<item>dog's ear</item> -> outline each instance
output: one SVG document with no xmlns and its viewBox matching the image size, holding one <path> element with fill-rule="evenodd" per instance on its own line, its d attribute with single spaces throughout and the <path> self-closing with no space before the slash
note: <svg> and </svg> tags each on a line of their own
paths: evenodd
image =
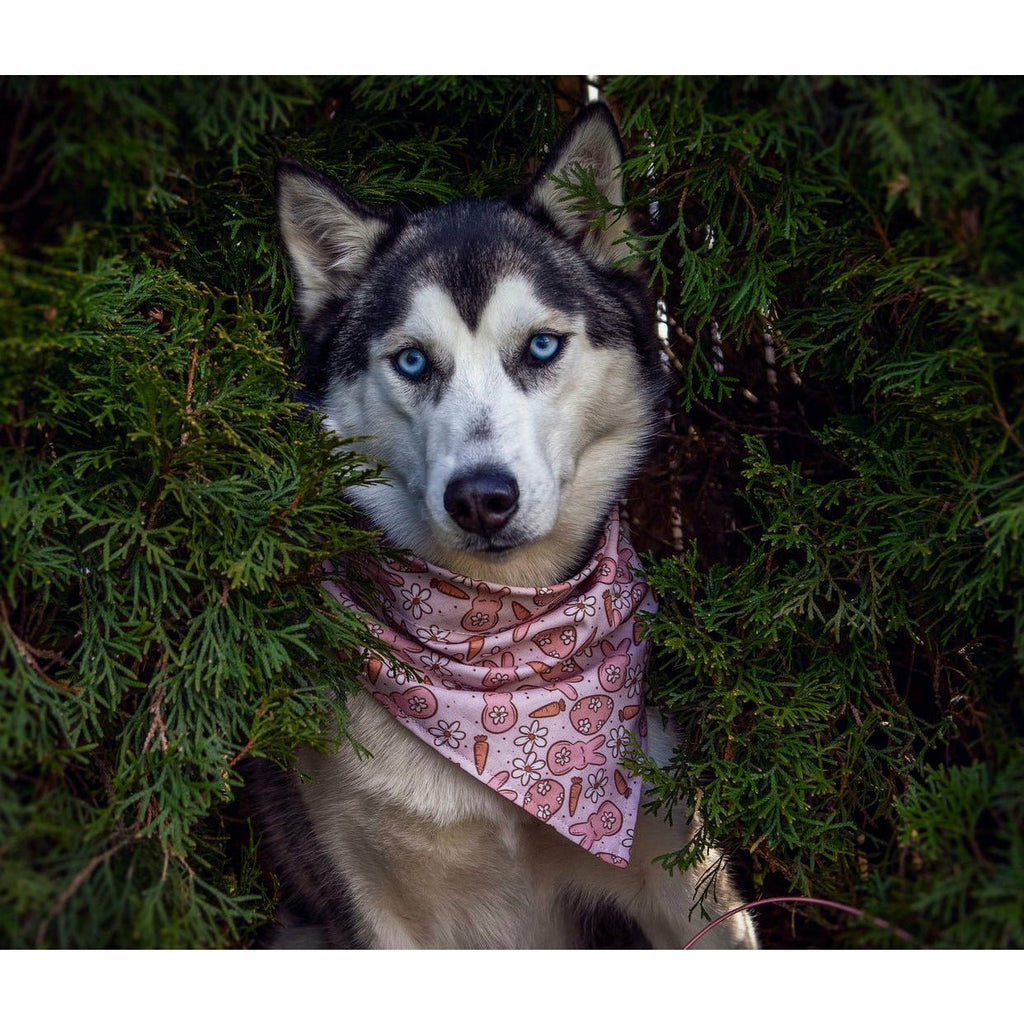
<svg viewBox="0 0 1024 1024">
<path fill-rule="evenodd" d="M 622 207 L 623 193 L 620 171 L 624 150 L 613 115 L 604 103 L 592 103 L 578 114 L 542 165 L 525 192 L 523 204 L 527 210 L 547 217 L 561 233 L 581 247 L 586 254 L 599 263 L 609 264 L 630 255 L 624 238 L 630 226 L 629 217 L 618 210 L 601 211 L 570 193 L 553 179 L 574 180 L 581 175 L 592 176 L 597 189 L 612 207 Z"/>
<path fill-rule="evenodd" d="M 294 277 L 297 308 L 302 321 L 308 324 L 331 298 L 346 298 L 363 274 L 375 247 L 398 220 L 393 210 L 371 208 L 350 196 L 333 182 L 296 161 L 281 161 L 277 174 L 277 201 L 279 225 Z"/>
</svg>

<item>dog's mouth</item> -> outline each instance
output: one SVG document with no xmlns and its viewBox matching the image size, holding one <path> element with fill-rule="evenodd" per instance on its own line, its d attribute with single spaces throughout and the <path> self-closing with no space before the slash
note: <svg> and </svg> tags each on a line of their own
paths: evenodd
<svg viewBox="0 0 1024 1024">
<path fill-rule="evenodd" d="M 475 534 L 460 530 L 451 530 L 451 523 L 446 524 L 446 529 L 437 538 L 443 546 L 454 553 L 498 561 L 513 557 L 534 542 L 543 538 L 547 531 L 532 531 L 526 523 L 513 523 L 508 524 L 504 529 L 491 534 Z"/>
<path fill-rule="evenodd" d="M 462 536 L 460 547 L 466 552 L 475 554 L 484 555 L 502 556 L 520 549 L 535 538 L 527 536 L 520 531 L 514 531 L 502 536 L 482 537 L 471 535 Z"/>
<path fill-rule="evenodd" d="M 490 540 L 482 549 L 485 553 L 499 555 L 514 550 L 522 546 L 521 542 L 513 543 L 501 543 Z"/>
</svg>

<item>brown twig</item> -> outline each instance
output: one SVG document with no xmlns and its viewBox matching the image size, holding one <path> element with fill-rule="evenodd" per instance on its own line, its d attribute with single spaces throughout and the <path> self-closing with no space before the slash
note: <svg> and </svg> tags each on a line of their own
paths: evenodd
<svg viewBox="0 0 1024 1024">
<path fill-rule="evenodd" d="M 684 378 L 686 374 L 686 369 L 674 352 L 667 338 L 663 338 L 660 332 L 657 335 L 660 346 L 674 371 Z M 670 325 L 675 326 L 669 316 L 668 321 Z"/>
<path fill-rule="evenodd" d="M 233 769 L 237 766 L 240 761 L 244 759 L 255 745 L 256 741 L 256 737 L 254 736 L 248 740 L 244 746 L 234 758 L 229 763 L 229 767 Z"/>
<path fill-rule="evenodd" d="M 135 837 L 130 835 L 123 838 L 103 853 L 96 856 L 76 874 L 69 885 L 62 893 L 46 917 L 41 923 L 36 935 L 36 945 L 41 947 L 46 930 L 50 923 L 64 908 L 73 895 L 96 869 L 133 841 Z"/>
<path fill-rule="evenodd" d="M 168 748 L 168 742 L 166 732 L 166 725 L 162 718 L 161 711 L 162 700 L 166 694 L 166 688 L 161 686 L 156 689 L 149 705 L 149 710 L 152 716 L 152 721 L 142 747 L 141 754 L 145 754 L 149 748 L 155 734 L 159 733 L 161 751 L 166 752 Z M 166 664 L 166 655 L 163 662 Z"/>
<path fill-rule="evenodd" d="M 752 219 L 750 234 L 753 235 L 757 229 L 760 222 L 756 209 L 740 184 L 735 168 L 730 167 L 728 173 L 731 183 L 748 210 Z M 759 239 L 755 239 L 755 245 Z"/>
<path fill-rule="evenodd" d="M 5 601 L 0 598 L 0 624 L 14 646 L 17 652 L 29 665 L 41 679 L 49 685 L 66 693 L 77 695 L 81 693 L 81 687 L 68 684 L 50 677 L 43 669 L 36 658 L 38 657 L 68 663 L 54 652 L 40 650 L 35 648 L 16 634 L 9 618 L 9 611 Z"/>
<path fill-rule="evenodd" d="M 672 436 L 672 443 L 670 451 L 668 472 L 669 478 L 669 514 L 673 550 L 677 556 L 683 553 L 685 545 L 682 511 L 683 499 L 680 475 L 681 463 L 680 445 L 681 441 L 674 428 L 674 418 L 670 418 L 670 424 Z"/>
<path fill-rule="evenodd" d="M 997 416 L 1007 435 L 1020 452 L 1024 452 L 1024 444 L 1018 436 L 1009 422 L 1004 409 L 997 396 L 993 393 L 993 400 L 996 410 Z"/>
<path fill-rule="evenodd" d="M 9 140 L 7 157 L 3 171 L 0 175 L 0 192 L 7 185 L 14 173 L 19 138 L 29 106 L 29 101 L 27 97 L 22 103 L 15 118 Z"/>
<path fill-rule="evenodd" d="M 186 383 L 185 406 L 185 416 L 190 418 L 193 412 L 192 401 L 196 368 L 199 354 L 198 345 L 194 345 L 192 349 L 190 364 Z M 180 441 L 181 445 L 185 446 L 189 437 L 189 433 L 187 430 L 182 433 Z"/>
<path fill-rule="evenodd" d="M 692 336 L 685 331 L 672 316 L 666 307 L 666 320 L 676 333 L 680 340 L 684 342 L 687 346 L 691 348 L 695 347 L 696 343 Z"/>
<path fill-rule="evenodd" d="M 55 160 L 51 157 L 43 166 L 37 178 L 25 193 L 15 201 L 0 205 L 0 213 L 11 213 L 25 206 L 32 201 L 46 183 L 50 172 L 54 165 Z"/>
<path fill-rule="evenodd" d="M 909 944 L 916 946 L 920 945 L 911 935 L 904 930 L 880 918 L 870 915 L 859 909 L 836 901 L 810 897 L 787 896 L 765 898 L 746 903 L 729 911 L 710 922 L 682 947 L 684 951 L 693 948 L 700 939 L 711 930 L 738 913 L 760 906 L 783 903 L 804 904 L 812 904 L 840 910 L 851 915 L 864 918 L 871 923 L 890 931 Z"/>
</svg>

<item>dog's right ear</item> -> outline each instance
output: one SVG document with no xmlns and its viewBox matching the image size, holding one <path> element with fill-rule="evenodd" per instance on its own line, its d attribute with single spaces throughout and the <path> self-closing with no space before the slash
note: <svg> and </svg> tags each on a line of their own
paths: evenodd
<svg viewBox="0 0 1024 1024">
<path fill-rule="evenodd" d="M 351 197 L 333 182 L 296 161 L 286 160 L 279 164 L 277 174 L 277 203 L 280 228 L 294 277 L 297 309 L 303 323 L 310 323 L 330 299 L 347 297 L 363 275 L 375 247 L 397 220 L 393 211 L 372 208 Z"/>
</svg>

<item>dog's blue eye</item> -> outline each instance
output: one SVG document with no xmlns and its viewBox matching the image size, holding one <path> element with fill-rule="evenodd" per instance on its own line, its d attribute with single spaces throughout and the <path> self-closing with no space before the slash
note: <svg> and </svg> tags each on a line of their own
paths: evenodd
<svg viewBox="0 0 1024 1024">
<path fill-rule="evenodd" d="M 420 378 L 425 372 L 429 363 L 424 352 L 417 348 L 407 348 L 400 351 L 394 358 L 394 365 L 401 374 L 411 379 Z"/>
<path fill-rule="evenodd" d="M 539 362 L 548 362 L 558 354 L 562 344 L 562 338 L 554 334 L 536 334 L 531 340 L 528 351 L 531 357 Z"/>
</svg>

